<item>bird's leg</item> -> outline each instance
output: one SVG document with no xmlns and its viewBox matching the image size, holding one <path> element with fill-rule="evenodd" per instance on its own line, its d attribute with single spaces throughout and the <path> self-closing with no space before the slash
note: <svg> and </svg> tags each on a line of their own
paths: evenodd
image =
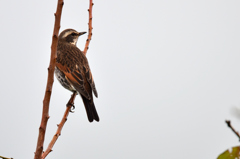
<svg viewBox="0 0 240 159">
<path fill-rule="evenodd" d="M 77 94 L 77 92 L 73 92 L 72 96 L 71 97 L 66 106 L 69 107 L 71 107 L 70 112 L 73 113 L 75 112 L 73 110 L 75 109 L 74 102 L 75 97 Z"/>
</svg>

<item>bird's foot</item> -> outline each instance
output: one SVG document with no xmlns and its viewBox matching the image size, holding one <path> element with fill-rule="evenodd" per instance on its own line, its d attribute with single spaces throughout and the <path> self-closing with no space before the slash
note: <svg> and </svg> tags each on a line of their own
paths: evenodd
<svg viewBox="0 0 240 159">
<path fill-rule="evenodd" d="M 74 104 L 73 103 L 69 103 L 68 102 L 67 107 L 70 106 L 71 107 L 70 112 L 73 113 L 75 112 L 73 111 L 75 108 Z"/>
</svg>

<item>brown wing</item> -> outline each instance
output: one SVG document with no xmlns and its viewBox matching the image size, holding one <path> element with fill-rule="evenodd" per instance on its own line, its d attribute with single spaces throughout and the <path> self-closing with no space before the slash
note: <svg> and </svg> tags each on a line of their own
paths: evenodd
<svg viewBox="0 0 240 159">
<path fill-rule="evenodd" d="M 89 92 L 87 91 L 84 86 L 84 77 L 82 75 L 81 71 L 77 65 L 76 64 L 76 68 L 73 70 L 71 70 L 67 67 L 59 63 L 56 63 L 56 65 L 59 69 L 60 70 L 63 72 L 66 78 L 78 92 L 88 99 L 90 100 L 91 98 L 92 97 L 88 94 L 92 92 Z"/>
<path fill-rule="evenodd" d="M 92 96 L 92 90 L 97 98 L 97 96 L 98 96 L 94 82 L 92 76 L 88 63 L 88 61 L 86 57 L 76 46 L 72 45 L 57 45 L 59 46 L 58 50 L 58 53 L 56 65 L 65 75 L 67 80 L 72 84 L 75 89 L 85 97 L 90 100 Z M 59 48 L 62 46 L 64 48 Z M 60 50 L 62 51 L 60 53 L 59 50 Z"/>
<path fill-rule="evenodd" d="M 87 80 L 89 84 L 90 84 L 95 96 L 98 97 L 98 95 L 95 85 L 92 75 L 90 68 L 89 69 L 88 65 L 84 65 L 83 68 L 83 70 L 85 74 Z"/>
</svg>

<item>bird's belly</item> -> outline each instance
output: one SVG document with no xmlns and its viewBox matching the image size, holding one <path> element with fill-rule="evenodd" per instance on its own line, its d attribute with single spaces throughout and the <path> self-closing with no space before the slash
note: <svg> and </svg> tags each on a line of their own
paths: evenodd
<svg viewBox="0 0 240 159">
<path fill-rule="evenodd" d="M 62 86 L 66 89 L 68 89 L 68 90 L 73 92 L 76 91 L 75 89 L 69 82 L 65 77 L 64 73 L 61 71 L 56 67 L 55 68 L 55 72 L 54 72 L 56 77 Z"/>
</svg>

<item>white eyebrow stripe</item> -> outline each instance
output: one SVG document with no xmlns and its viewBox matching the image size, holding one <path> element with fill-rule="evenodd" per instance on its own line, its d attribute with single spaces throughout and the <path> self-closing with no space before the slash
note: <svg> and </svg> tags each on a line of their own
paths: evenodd
<svg viewBox="0 0 240 159">
<path fill-rule="evenodd" d="M 64 34 L 62 37 L 64 38 L 67 37 L 70 33 L 72 31 L 69 31 L 65 33 Z"/>
</svg>

